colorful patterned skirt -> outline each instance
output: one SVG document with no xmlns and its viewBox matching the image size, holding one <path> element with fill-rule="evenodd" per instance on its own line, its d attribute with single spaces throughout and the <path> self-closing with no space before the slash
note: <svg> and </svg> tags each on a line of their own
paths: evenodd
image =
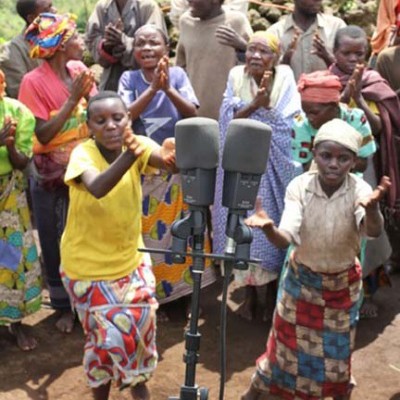
<svg viewBox="0 0 400 400">
<path fill-rule="evenodd" d="M 344 396 L 351 391 L 351 355 L 354 344 L 356 323 L 358 319 L 358 310 L 362 283 L 361 278 L 361 267 L 356 263 L 351 269 L 335 274 L 321 274 L 313 272 L 305 266 L 290 265 L 286 270 L 281 285 L 273 321 L 265 352 L 257 361 L 257 370 L 253 377 L 252 384 L 259 391 L 287 400 L 297 399 L 318 400 L 328 397 Z"/>
<path fill-rule="evenodd" d="M 170 229 L 173 222 L 181 218 L 183 212 L 188 209 L 184 203 L 179 174 L 172 175 L 164 172 L 159 175 L 144 176 L 142 185 L 143 199 L 142 235 L 146 247 L 167 250 L 171 248 L 172 240 Z M 156 254 L 151 254 L 156 283 L 156 294 L 160 305 L 193 293 L 193 283 L 191 271 L 192 259 L 188 256 L 184 264 L 173 264 L 170 255 Z M 209 260 L 207 260 L 202 279 L 202 288 L 216 281 L 216 276 Z M 205 234 L 205 252 L 210 252 L 210 242 Z"/>
<path fill-rule="evenodd" d="M 23 174 L 19 171 L 13 171 L 12 173 L 0 176 L 0 298 L 0 325 L 19 322 L 26 316 L 39 310 L 41 306 L 41 270 L 37 251 L 31 226 L 30 217 L 25 191 Z"/>
<path fill-rule="evenodd" d="M 139 383 L 147 381 L 156 367 L 158 358 L 155 339 L 157 302 L 154 293 L 154 276 L 149 265 L 141 264 L 131 275 L 112 281 L 100 281 L 74 280 L 70 279 L 61 271 L 63 282 L 70 297 L 72 306 L 76 311 L 86 336 L 83 365 L 91 387 L 96 388 L 113 380 L 117 382 L 121 389 L 127 386 L 134 386 Z"/>
</svg>

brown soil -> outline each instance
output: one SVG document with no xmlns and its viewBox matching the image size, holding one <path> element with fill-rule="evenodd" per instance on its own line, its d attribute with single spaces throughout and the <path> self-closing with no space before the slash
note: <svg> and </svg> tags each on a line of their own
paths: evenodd
<svg viewBox="0 0 400 400">
<path fill-rule="evenodd" d="M 26 320 L 39 341 L 39 348 L 26 354 L 15 348 L 13 339 L 5 328 L 0 329 L 0 400 L 23 400 L 27 399 L 42 400 L 91 400 L 91 394 L 86 384 L 81 362 L 83 343 L 82 330 L 77 326 L 71 335 L 59 334 L 54 327 L 54 311 L 44 308 L 40 312 Z M 400 275 L 393 276 L 393 287 L 381 289 L 376 298 L 379 308 L 379 318 L 361 321 L 358 329 L 356 349 L 354 355 L 353 372 L 358 384 L 352 397 L 353 400 L 400 400 L 400 291 Z M 234 313 L 243 298 L 243 290 L 231 288 L 228 309 L 227 344 L 228 351 L 225 396 L 226 400 L 236 400 L 247 386 L 253 371 L 255 359 L 263 350 L 269 325 L 261 320 L 260 314 L 254 322 L 244 321 Z M 164 400 L 171 396 L 179 396 L 180 386 L 184 383 L 185 365 L 182 360 L 184 349 L 184 330 L 183 305 L 177 303 L 172 310 L 171 321 L 158 325 L 158 345 L 160 357 L 159 365 L 149 385 L 152 395 L 152 400 Z M 199 386 L 210 388 L 209 400 L 217 400 L 219 396 L 219 338 L 220 330 L 219 325 L 221 282 L 202 291 L 201 304 L 204 316 L 200 320 L 201 343 L 200 354 L 200 361 L 196 369 L 196 382 Z M 110 399 L 130 399 L 128 392 L 120 392 L 113 387 Z"/>
</svg>

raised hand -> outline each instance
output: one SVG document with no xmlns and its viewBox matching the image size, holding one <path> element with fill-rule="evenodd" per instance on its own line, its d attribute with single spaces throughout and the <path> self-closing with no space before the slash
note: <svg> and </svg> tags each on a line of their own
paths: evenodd
<svg viewBox="0 0 400 400">
<path fill-rule="evenodd" d="M 365 65 L 361 63 L 357 64 L 348 82 L 349 90 L 349 94 L 350 98 L 353 98 L 356 102 L 360 99 L 361 95 L 362 83 L 362 78 L 365 67 Z"/>
<path fill-rule="evenodd" d="M 241 36 L 233 29 L 229 26 L 225 25 L 220 25 L 217 29 L 215 34 L 218 42 L 223 45 L 231 47 L 235 49 L 244 51 L 246 49 L 247 43 L 245 39 Z"/>
<path fill-rule="evenodd" d="M 244 221 L 247 225 L 253 228 L 258 228 L 263 230 L 268 228 L 274 226 L 274 222 L 268 215 L 262 206 L 262 200 L 260 196 L 258 196 L 256 200 L 255 207 L 255 213 L 253 214 Z"/>
<path fill-rule="evenodd" d="M 164 163 L 167 170 L 172 173 L 176 173 L 180 171 L 178 169 L 176 166 L 176 159 L 175 142 L 175 138 L 168 138 L 164 140 L 160 149 L 160 155 Z"/>
<path fill-rule="evenodd" d="M 132 131 L 130 127 L 129 128 L 128 126 L 123 135 L 124 143 L 128 150 L 130 152 L 137 158 L 141 156 L 145 150 L 145 147 L 138 141 L 137 137 Z"/>
<path fill-rule="evenodd" d="M 296 50 L 298 41 L 300 36 L 303 32 L 297 27 L 295 27 L 295 32 L 293 37 L 289 45 L 282 58 L 282 63 L 285 64 L 290 65 L 292 56 Z"/>
<path fill-rule="evenodd" d="M 253 101 L 257 108 L 269 108 L 270 100 L 270 96 L 272 85 L 272 75 L 273 75 L 272 71 L 265 71 L 262 78 L 256 95 Z"/>
<path fill-rule="evenodd" d="M 166 91 L 168 90 L 170 86 L 169 77 L 169 59 L 167 55 L 165 55 L 160 59 L 154 72 L 153 80 L 152 80 L 151 84 L 151 88 L 155 91 L 161 90 Z"/>
<path fill-rule="evenodd" d="M 71 100 L 78 104 L 81 98 L 88 96 L 92 88 L 95 81 L 93 72 L 90 70 L 85 70 L 80 73 L 74 80 L 72 86 L 71 93 L 71 97 L 70 95 Z"/>
<path fill-rule="evenodd" d="M 314 34 L 313 41 L 313 49 L 310 54 L 315 54 L 325 62 L 327 66 L 331 65 L 334 61 L 334 57 L 332 53 L 327 48 L 325 43 L 319 34 L 318 29 L 316 29 Z"/>
<path fill-rule="evenodd" d="M 0 130 L 0 147 L 5 146 L 9 147 L 14 145 L 15 141 L 15 135 L 17 122 L 14 120 L 9 116 L 4 117 L 4 123 L 2 128 Z"/>
<path fill-rule="evenodd" d="M 372 208 L 376 207 L 376 206 L 383 197 L 390 187 L 391 185 L 390 177 L 384 176 L 381 179 L 379 184 L 369 197 L 365 199 L 360 201 L 359 204 L 366 209 Z"/>
</svg>

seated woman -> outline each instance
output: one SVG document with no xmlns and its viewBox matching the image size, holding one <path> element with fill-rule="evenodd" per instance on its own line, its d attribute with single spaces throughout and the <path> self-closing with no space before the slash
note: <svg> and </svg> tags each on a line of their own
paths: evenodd
<svg viewBox="0 0 400 400">
<path fill-rule="evenodd" d="M 343 86 L 341 100 L 351 106 L 356 106 L 364 111 L 378 144 L 379 152 L 375 158 L 376 164 L 376 173 L 378 180 L 384 175 L 388 175 L 392 181 L 392 185 L 383 201 L 383 207 L 386 228 L 393 251 L 390 262 L 392 268 L 400 269 L 400 249 L 398 245 L 400 241 L 400 166 L 399 162 L 400 144 L 398 137 L 400 130 L 400 117 L 399 113 L 400 103 L 396 93 L 390 88 L 385 80 L 375 71 L 365 68 L 364 64 L 368 46 L 368 41 L 365 32 L 357 26 L 351 25 L 338 31 L 335 39 L 334 50 L 336 61 L 330 68 L 331 72 L 339 77 Z"/>
<path fill-rule="evenodd" d="M 300 169 L 292 160 L 291 151 L 291 133 L 294 116 L 300 111 L 300 99 L 292 71 L 288 65 L 277 65 L 279 58 L 279 41 L 274 35 L 259 31 L 252 36 L 247 46 L 245 66 L 235 66 L 230 72 L 220 112 L 221 150 L 222 151 L 228 125 L 233 118 L 251 118 L 268 124 L 273 131 L 267 169 L 261 180 L 259 194 L 262 198 L 263 206 L 274 221 L 278 224 L 283 210 L 285 188 Z M 260 232 L 255 232 L 251 248 L 251 256 L 262 260 L 261 266 L 250 264 L 248 271 L 235 271 L 235 278 L 239 284 L 246 286 L 246 298 L 241 310 L 241 315 L 250 320 L 254 318 L 257 301 L 257 287 L 265 285 L 276 280 L 285 257 L 285 251 L 278 249 L 266 242 Z M 221 207 L 222 189 L 222 169 L 217 174 L 216 199 L 212 212 L 213 216 L 213 224 L 214 252 L 224 253 L 225 243 L 226 210 Z M 269 319 L 275 300 L 270 298 L 272 306 L 265 310 L 264 318 Z M 267 290 L 268 295 L 275 292 L 272 290 Z M 274 288 L 272 283 L 268 289 Z"/>
</svg>

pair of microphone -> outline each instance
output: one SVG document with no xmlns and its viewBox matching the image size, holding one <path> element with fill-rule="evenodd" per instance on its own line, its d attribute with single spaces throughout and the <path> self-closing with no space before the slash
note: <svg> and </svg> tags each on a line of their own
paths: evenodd
<svg viewBox="0 0 400 400">
<path fill-rule="evenodd" d="M 222 167 L 224 171 L 222 205 L 228 208 L 228 218 L 226 232 L 227 238 L 235 243 L 235 258 L 244 260 L 249 258 L 249 245 L 252 239 L 251 230 L 245 226 L 243 222 L 248 210 L 253 210 L 261 179 L 266 169 L 271 139 L 272 131 L 269 126 L 256 120 L 244 119 L 234 119 L 229 124 L 222 153 Z M 196 117 L 182 120 L 177 123 L 175 129 L 176 157 L 176 164 L 180 170 L 184 202 L 190 207 L 208 207 L 214 203 L 216 172 L 219 162 L 220 148 L 219 150 L 220 136 L 218 122 L 208 118 Z M 246 267 L 245 261 L 242 267 Z"/>
</svg>

